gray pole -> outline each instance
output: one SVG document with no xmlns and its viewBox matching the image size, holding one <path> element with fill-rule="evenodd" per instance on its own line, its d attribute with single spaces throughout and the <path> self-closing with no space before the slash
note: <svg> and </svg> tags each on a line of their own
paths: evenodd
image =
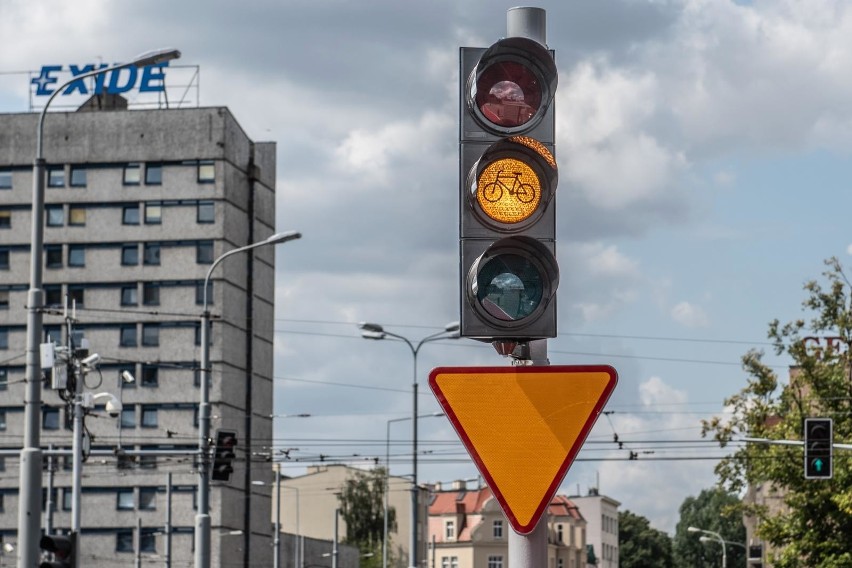
<svg viewBox="0 0 852 568">
<path fill-rule="evenodd" d="M 72 446 L 73 456 L 72 505 L 72 532 L 78 536 L 74 550 L 74 566 L 80 566 L 81 530 L 81 496 L 82 472 L 83 413 L 82 397 L 83 389 L 83 376 L 75 362 L 75 384 L 73 430 L 73 442 Z"/>
<path fill-rule="evenodd" d="M 166 516 L 164 530 L 165 534 L 164 543 L 164 560 L 165 568 L 171 568 L 171 562 L 172 529 L 171 522 L 172 498 L 172 473 L 167 473 L 166 498 Z"/>
<path fill-rule="evenodd" d="M 336 508 L 334 512 L 334 535 L 333 539 L 332 560 L 332 568 L 338 568 L 338 557 L 339 549 L 338 551 L 339 525 L 339 509 Z"/>
<path fill-rule="evenodd" d="M 276 484 L 276 509 L 275 534 L 273 540 L 274 551 L 273 556 L 273 564 L 274 568 L 280 568 L 280 545 L 281 523 L 281 481 L 280 464 L 276 464 L 275 476 Z"/>
<path fill-rule="evenodd" d="M 135 537 L 135 568 L 141 568 L 141 545 L 142 521 L 141 517 L 137 517 L 137 525 Z M 74 565 L 79 567 L 79 564 Z"/>
<path fill-rule="evenodd" d="M 42 452 L 40 447 L 41 391 L 41 376 L 39 348 L 42 334 L 44 209 L 45 195 L 45 162 L 43 150 L 43 136 L 45 116 L 51 103 L 70 83 L 133 65 L 140 67 L 177 58 L 181 54 L 175 50 L 162 50 L 141 55 L 130 63 L 115 65 L 76 76 L 59 86 L 48 99 L 39 116 L 36 137 L 36 152 L 33 165 L 33 190 L 32 195 L 30 255 L 30 278 L 27 299 L 26 349 L 24 415 L 24 442 L 20 457 L 18 542 L 18 568 L 36 568 L 39 564 L 39 519 L 41 511 L 42 477 Z"/>
<path fill-rule="evenodd" d="M 419 349 L 423 342 L 417 345 L 417 349 L 412 349 L 413 357 L 413 384 L 412 388 L 413 394 L 412 427 L 413 444 L 412 451 L 412 466 L 413 470 L 412 475 L 411 498 L 411 532 L 410 541 L 409 564 L 411 568 L 416 568 L 419 566 L 418 533 L 418 519 L 419 515 L 418 506 L 419 502 L 418 495 L 418 461 L 417 457 L 418 449 L 418 392 L 417 369 L 417 356 Z"/>
<path fill-rule="evenodd" d="M 526 535 L 521 535 L 512 530 L 509 534 L 508 545 L 509 565 L 513 568 L 539 568 L 547 565 L 547 521 L 540 521 L 532 532 Z M 517 7 L 507 10 L 507 37 L 525 37 L 546 45 L 546 11 L 540 8 L 526 7 Z M 547 340 L 530 341 L 530 359 L 537 364 L 547 364 Z"/>
<path fill-rule="evenodd" d="M 45 518 L 44 520 L 45 534 L 51 534 L 53 525 L 53 512 L 55 507 L 55 503 L 53 500 L 54 482 L 55 474 L 54 468 L 56 463 L 54 456 L 49 454 L 47 460 L 48 466 L 48 483 L 46 497 L 47 495 L 47 501 L 45 505 Z M 53 450 L 53 445 L 49 444 L 49 449 Z"/>
<path fill-rule="evenodd" d="M 300 233 L 293 231 L 274 234 L 265 240 L 231 250 L 216 258 L 208 270 L 203 284 L 203 308 L 201 326 L 201 376 L 199 412 L 199 435 L 198 444 L 199 470 L 198 483 L 198 512 L 195 518 L 195 545 L 194 568 L 210 568 L 211 522 L 209 511 L 210 484 L 208 471 L 209 467 L 210 415 L 209 389 L 210 375 L 210 342 L 209 338 L 210 314 L 208 307 L 208 285 L 214 268 L 227 257 L 261 246 L 281 243 L 300 238 Z"/>
</svg>

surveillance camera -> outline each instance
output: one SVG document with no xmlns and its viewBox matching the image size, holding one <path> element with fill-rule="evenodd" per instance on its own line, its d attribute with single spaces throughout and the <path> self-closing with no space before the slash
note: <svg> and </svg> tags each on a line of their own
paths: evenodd
<svg viewBox="0 0 852 568">
<path fill-rule="evenodd" d="M 135 378 L 132 373 L 126 370 L 123 370 L 120 375 L 123 382 L 129 384 L 131 384 L 135 382 Z"/>
<path fill-rule="evenodd" d="M 99 354 L 93 353 L 85 358 L 81 361 L 82 365 L 91 368 L 95 366 L 99 362 L 101 358 Z"/>
<path fill-rule="evenodd" d="M 113 397 L 106 401 L 105 407 L 108 414 L 112 417 L 118 417 L 121 413 L 123 409 L 123 405 L 120 400 Z"/>
</svg>

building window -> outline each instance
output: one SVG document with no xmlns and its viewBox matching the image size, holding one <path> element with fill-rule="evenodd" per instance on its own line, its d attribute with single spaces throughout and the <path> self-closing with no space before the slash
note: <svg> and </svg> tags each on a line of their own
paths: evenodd
<svg viewBox="0 0 852 568">
<path fill-rule="evenodd" d="M 48 187 L 65 187 L 65 174 L 64 167 L 53 167 L 48 169 Z"/>
<path fill-rule="evenodd" d="M 140 222 L 140 212 L 138 203 L 133 205 L 124 206 L 123 209 L 122 222 L 126 225 L 138 225 Z"/>
<path fill-rule="evenodd" d="M 129 286 L 123 286 L 121 289 L 121 306 L 138 306 L 138 289 L 136 285 L 131 285 Z"/>
<path fill-rule="evenodd" d="M 0 327 L 0 349 L 8 349 L 8 328 Z"/>
<path fill-rule="evenodd" d="M 6 369 L 0 369 L 0 390 L 6 390 L 8 385 L 8 370 Z"/>
<path fill-rule="evenodd" d="M 145 224 L 161 224 L 162 207 L 160 203 L 145 203 Z"/>
<path fill-rule="evenodd" d="M 557 558 L 557 568 L 564 568 L 564 559 L 560 558 Z"/>
<path fill-rule="evenodd" d="M 46 266 L 49 268 L 59 268 L 63 267 L 62 252 L 62 245 L 46 245 L 45 250 Z"/>
<path fill-rule="evenodd" d="M 200 161 L 198 165 L 198 183 L 213 183 L 215 180 L 215 166 L 213 161 Z"/>
<path fill-rule="evenodd" d="M 160 288 L 159 284 L 151 282 L 145 282 L 143 285 L 143 305 L 160 305 Z"/>
<path fill-rule="evenodd" d="M 140 548 L 141 552 L 150 553 L 156 553 L 156 537 L 157 529 L 146 528 L 142 530 L 140 537 Z"/>
<path fill-rule="evenodd" d="M 125 347 L 137 347 L 137 328 L 135 324 L 127 324 L 120 327 L 120 346 Z"/>
<path fill-rule="evenodd" d="M 131 405 L 132 406 L 125 406 L 121 412 L 120 423 L 120 428 L 135 428 L 136 424 L 136 419 L 135 406 Z"/>
<path fill-rule="evenodd" d="M 557 528 L 557 542 L 561 542 L 560 543 L 564 542 L 563 524 L 558 524 L 556 528 Z"/>
<path fill-rule="evenodd" d="M 197 223 L 214 223 L 215 219 L 215 206 L 213 201 L 199 201 L 197 208 Z"/>
<path fill-rule="evenodd" d="M 134 490 L 131 488 L 127 488 L 125 489 L 119 489 L 117 493 L 117 510 L 133 510 L 135 507 Z"/>
<path fill-rule="evenodd" d="M 7 427 L 6 411 L 1 409 L 0 410 L 0 431 L 5 431 Z"/>
<path fill-rule="evenodd" d="M 150 387 L 154 387 L 158 386 L 158 367 L 143 364 L 142 368 L 141 381 L 142 386 Z"/>
<path fill-rule="evenodd" d="M 79 166 L 72 166 L 71 169 L 70 183 L 71 187 L 85 187 L 87 184 L 87 171 L 85 167 Z"/>
<path fill-rule="evenodd" d="M 68 286 L 68 296 L 72 306 L 82 307 L 85 303 L 85 289 L 79 285 L 74 286 Z"/>
<path fill-rule="evenodd" d="M 7 290 L 0 290 L 0 309 L 9 309 L 10 297 L 10 292 Z"/>
<path fill-rule="evenodd" d="M 138 245 L 134 243 L 135 244 L 126 244 L 122 245 L 122 257 L 121 264 L 125 266 L 133 266 L 138 265 L 139 260 L 138 251 L 139 253 Z"/>
<path fill-rule="evenodd" d="M 136 163 L 130 163 L 125 166 L 123 176 L 123 181 L 124 185 L 139 185 L 141 178 L 141 169 L 140 164 Z"/>
<path fill-rule="evenodd" d="M 503 520 L 493 520 L 493 530 L 492 534 L 494 539 L 503 539 Z"/>
<path fill-rule="evenodd" d="M 451 520 L 447 520 L 445 523 L 445 540 L 450 541 L 455 539 L 456 535 L 455 530 L 455 522 Z"/>
<path fill-rule="evenodd" d="M 488 555 L 487 568 L 503 568 L 503 557 L 496 555 Z"/>
<path fill-rule="evenodd" d="M 203 305 L 204 301 L 204 285 L 203 281 L 200 281 L 196 284 L 195 301 L 197 305 Z M 213 304 L 213 282 L 208 280 L 207 291 L 207 304 L 209 305 Z"/>
<path fill-rule="evenodd" d="M 7 208 L 0 208 L 0 229 L 11 229 L 11 209 Z"/>
<path fill-rule="evenodd" d="M 0 170 L 0 189 L 12 189 L 12 172 L 8 170 Z"/>
<path fill-rule="evenodd" d="M 144 243 L 144 256 L 143 260 L 145 265 L 160 265 L 161 261 L 161 248 L 159 243 Z"/>
<path fill-rule="evenodd" d="M 152 510 L 156 509 L 156 502 L 157 488 L 139 488 L 139 510 Z"/>
<path fill-rule="evenodd" d="M 61 339 L 62 335 L 62 325 L 44 325 L 43 328 L 43 332 L 44 342 L 52 342 L 59 343 Z"/>
<path fill-rule="evenodd" d="M 9 269 L 10 253 L 8 249 L 0 248 L 0 269 Z"/>
<path fill-rule="evenodd" d="M 145 183 L 149 185 L 160 185 L 162 182 L 162 164 L 152 164 L 146 164 L 146 172 Z"/>
<path fill-rule="evenodd" d="M 64 226 L 64 209 L 63 205 L 46 205 L 46 222 L 47 226 Z"/>
<path fill-rule="evenodd" d="M 60 430 L 60 412 L 58 408 L 44 408 L 42 418 L 42 428 L 45 430 Z"/>
<path fill-rule="evenodd" d="M 85 249 L 84 245 L 69 245 L 68 250 L 68 267 L 85 267 Z"/>
<path fill-rule="evenodd" d="M 85 206 L 79 205 L 69 205 L 69 225 L 74 226 L 86 226 L 86 210 Z"/>
<path fill-rule="evenodd" d="M 213 241 L 202 241 L 197 243 L 197 263 L 202 264 L 211 264 L 213 261 Z"/>
<path fill-rule="evenodd" d="M 141 418 L 141 426 L 145 428 L 158 428 L 158 408 L 151 405 L 142 405 Z"/>
<path fill-rule="evenodd" d="M 441 564 L 441 568 L 458 568 L 458 557 L 454 556 L 450 557 L 442 557 Z"/>
<path fill-rule="evenodd" d="M 134 545 L 133 530 L 121 530 L 116 533 L 116 552 L 126 552 L 130 553 L 134 552 Z"/>
<path fill-rule="evenodd" d="M 159 346 L 159 334 L 160 328 L 159 324 L 143 324 L 142 335 L 142 346 Z"/>
<path fill-rule="evenodd" d="M 62 295 L 62 285 L 44 285 L 45 302 L 46 306 L 63 306 Z"/>
</svg>

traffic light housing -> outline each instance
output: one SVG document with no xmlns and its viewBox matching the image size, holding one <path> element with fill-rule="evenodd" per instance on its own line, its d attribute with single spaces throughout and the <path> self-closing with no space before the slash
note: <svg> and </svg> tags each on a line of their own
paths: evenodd
<svg viewBox="0 0 852 568">
<path fill-rule="evenodd" d="M 212 480 L 221 481 L 228 481 L 233 471 L 233 462 L 235 458 L 235 450 L 237 443 L 236 431 L 218 430 L 216 437 L 216 443 L 211 475 Z"/>
<path fill-rule="evenodd" d="M 556 292 L 560 275 L 555 253 L 557 167 L 554 152 L 555 127 L 553 101 L 557 84 L 557 71 L 552 52 L 536 41 L 525 37 L 507 37 L 486 48 L 460 48 L 460 336 L 488 341 L 503 340 L 526 341 L 556 336 Z"/>
<path fill-rule="evenodd" d="M 832 460 L 833 456 L 833 421 L 829 418 L 806 418 L 804 427 L 805 449 L 805 479 L 831 479 L 833 474 Z"/>
<path fill-rule="evenodd" d="M 75 532 L 68 535 L 43 535 L 40 540 L 39 546 L 43 551 L 53 554 L 54 560 L 41 562 L 38 568 L 76 568 L 75 558 L 76 554 L 76 544 L 77 536 Z"/>
</svg>

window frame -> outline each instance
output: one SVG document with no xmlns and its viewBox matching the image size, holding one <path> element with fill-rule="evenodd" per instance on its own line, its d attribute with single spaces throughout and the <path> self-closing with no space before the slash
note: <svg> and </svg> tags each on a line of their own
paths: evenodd
<svg viewBox="0 0 852 568">
<path fill-rule="evenodd" d="M 143 244 L 143 265 L 148 266 L 161 266 L 161 244 L 157 242 L 147 242 Z"/>
<path fill-rule="evenodd" d="M 132 511 L 136 509 L 135 490 L 131 487 L 126 488 L 121 488 L 116 491 L 116 510 L 123 511 Z M 129 496 L 129 503 L 126 501 Z"/>
<path fill-rule="evenodd" d="M 119 328 L 120 333 L 119 344 L 120 347 L 138 347 L 138 326 L 135 324 L 122 324 Z"/>
<path fill-rule="evenodd" d="M 0 269 L 6 270 L 10 268 L 10 250 L 7 248 L 0 247 Z"/>
<path fill-rule="evenodd" d="M 120 306 L 138 306 L 138 286 L 134 284 L 132 285 L 126 285 L 121 287 L 120 292 Z"/>
<path fill-rule="evenodd" d="M 141 405 L 140 420 L 140 428 L 152 429 L 159 428 L 159 407 L 156 405 L 145 404 Z"/>
<path fill-rule="evenodd" d="M 211 240 L 205 240 L 196 242 L 196 263 L 205 265 L 214 263 L 214 242 Z"/>
<path fill-rule="evenodd" d="M 156 282 L 143 282 L 142 305 L 149 306 L 160 306 L 160 292 L 161 286 Z"/>
<path fill-rule="evenodd" d="M 69 204 L 68 211 L 68 226 L 86 226 L 87 216 L 87 209 L 85 205 L 79 204 Z M 82 216 L 82 220 L 75 220 L 75 213 Z"/>
<path fill-rule="evenodd" d="M 199 224 L 215 224 L 215 201 L 211 200 L 199 200 L 197 204 L 197 214 L 196 219 Z M 205 213 L 209 210 L 209 214 Z"/>
<path fill-rule="evenodd" d="M 61 417 L 59 408 L 47 407 L 43 407 L 42 412 L 42 420 L 41 422 L 42 430 L 49 431 L 57 431 L 61 429 Z"/>
<path fill-rule="evenodd" d="M 12 211 L 11 207 L 0 207 L 0 229 L 12 229 Z"/>
<path fill-rule="evenodd" d="M 135 203 L 122 206 L 122 225 L 141 225 L 141 215 L 139 203 Z"/>
<path fill-rule="evenodd" d="M 143 323 L 142 327 L 141 346 L 146 347 L 158 347 L 160 344 L 160 332 L 161 326 L 157 323 Z"/>
<path fill-rule="evenodd" d="M 137 186 L 141 184 L 142 175 L 141 170 L 141 163 L 127 163 L 123 169 L 122 181 L 124 186 Z M 135 171 L 135 175 L 131 174 Z"/>
<path fill-rule="evenodd" d="M 139 262 L 139 247 L 138 243 L 124 243 L 121 248 L 121 266 L 138 266 Z"/>
<path fill-rule="evenodd" d="M 145 185 L 162 185 L 163 163 L 146 163 L 145 168 Z M 152 180 L 155 175 L 157 179 Z"/>
<path fill-rule="evenodd" d="M 9 190 L 13 189 L 13 172 L 9 169 L 0 169 L 0 190 Z"/>
<path fill-rule="evenodd" d="M 65 166 L 49 166 L 46 173 L 47 179 L 46 184 L 48 188 L 62 188 L 66 187 Z"/>
<path fill-rule="evenodd" d="M 67 254 L 67 266 L 70 268 L 84 268 L 86 265 L 86 246 L 82 244 L 69 244 Z"/>
<path fill-rule="evenodd" d="M 211 160 L 199 160 L 197 168 L 197 182 L 200 184 L 211 184 L 215 183 L 216 173 L 215 161 Z"/>
<path fill-rule="evenodd" d="M 74 187 L 78 188 L 87 186 L 87 168 L 84 166 L 73 166 L 73 164 L 70 168 L 69 183 L 69 187 Z M 79 176 L 82 175 L 82 182 L 80 181 Z M 75 174 L 77 174 L 77 178 L 75 181 Z"/>
<path fill-rule="evenodd" d="M 162 206 L 161 202 L 154 202 L 150 203 L 146 202 L 144 209 L 144 223 L 147 224 L 158 225 L 162 224 Z M 155 211 L 157 215 L 153 215 Z"/>
<path fill-rule="evenodd" d="M 65 225 L 65 220 L 64 205 L 60 204 L 48 204 L 45 208 L 45 222 L 47 227 L 60 227 Z"/>
</svg>

